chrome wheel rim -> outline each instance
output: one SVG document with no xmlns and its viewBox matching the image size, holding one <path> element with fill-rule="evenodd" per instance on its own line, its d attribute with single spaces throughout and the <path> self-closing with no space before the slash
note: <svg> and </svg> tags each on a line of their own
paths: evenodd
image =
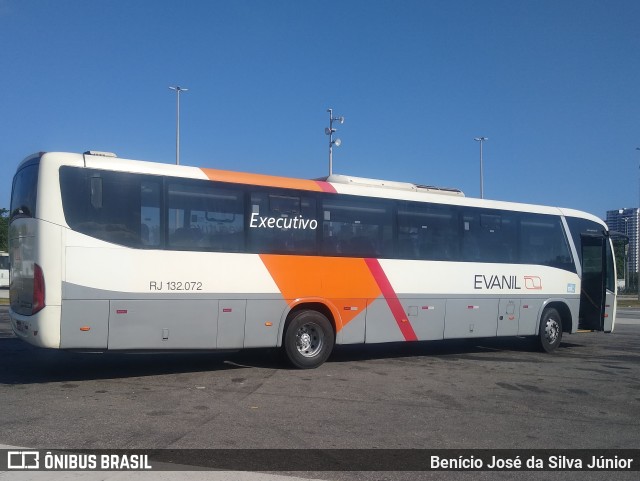
<svg viewBox="0 0 640 481">
<path fill-rule="evenodd" d="M 549 344 L 554 344 L 558 339 L 560 331 L 560 327 L 558 322 L 554 319 L 548 319 L 545 326 L 545 336 Z"/>
<path fill-rule="evenodd" d="M 322 330 L 316 324 L 308 323 L 299 328 L 296 333 L 296 348 L 301 355 L 308 358 L 313 357 L 319 353 L 324 343 L 324 335 Z"/>
</svg>

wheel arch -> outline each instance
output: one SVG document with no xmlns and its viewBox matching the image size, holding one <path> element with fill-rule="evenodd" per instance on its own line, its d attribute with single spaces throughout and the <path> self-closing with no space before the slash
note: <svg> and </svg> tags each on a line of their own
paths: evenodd
<svg viewBox="0 0 640 481">
<path fill-rule="evenodd" d="M 563 332 L 571 333 L 574 332 L 573 325 L 574 316 L 573 315 L 571 309 L 565 299 L 550 299 L 543 303 L 538 313 L 537 326 L 536 332 L 538 332 L 543 314 L 546 308 L 552 308 L 556 309 L 561 318 Z"/>
<path fill-rule="evenodd" d="M 280 323 L 278 332 L 277 347 L 283 346 L 283 341 L 287 326 L 298 313 L 305 310 L 314 310 L 324 315 L 330 321 L 334 334 L 334 341 L 337 337 L 338 333 L 342 326 L 342 320 L 336 307 L 324 299 L 318 298 L 311 299 L 301 299 L 289 304 L 289 308 L 284 311 Z"/>
</svg>

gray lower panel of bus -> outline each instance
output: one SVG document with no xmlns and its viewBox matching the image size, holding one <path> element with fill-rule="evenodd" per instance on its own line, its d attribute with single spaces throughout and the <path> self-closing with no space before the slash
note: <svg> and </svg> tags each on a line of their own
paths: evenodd
<svg viewBox="0 0 640 481">
<path fill-rule="evenodd" d="M 276 346 L 280 319 L 287 306 L 283 300 L 254 300 L 224 299 L 220 300 L 198 299 L 168 299 L 132 300 L 64 300 L 62 306 L 61 337 L 61 348 L 132 350 L 157 349 L 228 349 Z"/>
<path fill-rule="evenodd" d="M 278 346 L 281 333 L 281 323 L 288 308 L 288 303 L 278 295 L 247 296 L 225 295 L 215 298 L 209 294 L 138 294 L 96 290 L 65 283 L 61 325 L 61 349 L 161 350 L 168 349 L 230 349 Z M 524 336 L 537 334 L 541 310 L 548 298 L 487 297 L 477 298 L 454 296 L 444 298 L 421 296 L 398 299 L 418 340 L 429 340 L 502 336 Z M 340 344 L 394 342 L 405 339 L 385 300 L 380 298 L 371 301 L 365 311 L 344 326 L 337 336 L 336 342 Z M 558 299 L 568 305 L 576 324 L 579 306 L 579 296 Z"/>
</svg>

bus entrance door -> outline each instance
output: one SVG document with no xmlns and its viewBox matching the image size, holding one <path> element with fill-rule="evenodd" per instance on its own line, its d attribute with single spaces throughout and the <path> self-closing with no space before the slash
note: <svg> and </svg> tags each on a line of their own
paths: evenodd
<svg viewBox="0 0 640 481">
<path fill-rule="evenodd" d="M 583 235 L 581 236 L 582 254 L 582 279 L 580 296 L 579 329 L 604 331 L 605 300 L 606 264 L 606 251 L 605 247 L 607 238 L 600 235 Z"/>
</svg>

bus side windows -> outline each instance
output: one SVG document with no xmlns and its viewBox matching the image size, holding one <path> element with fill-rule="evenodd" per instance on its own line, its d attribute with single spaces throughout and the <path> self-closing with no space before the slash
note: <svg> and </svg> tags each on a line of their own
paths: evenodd
<svg viewBox="0 0 640 481">
<path fill-rule="evenodd" d="M 242 190 L 219 188 L 208 182 L 194 181 L 183 181 L 169 184 L 167 189 L 168 195 L 166 218 L 168 237 L 167 246 L 180 250 L 190 250 L 240 252 L 244 251 L 244 206 Z"/>
<path fill-rule="evenodd" d="M 517 225 L 518 221 L 517 214 L 505 211 L 498 211 L 474 209 L 465 210 L 463 221 L 463 256 L 470 261 L 496 263 L 510 263 L 517 262 L 517 251 L 514 247 L 517 239 Z"/>
<path fill-rule="evenodd" d="M 248 220 L 248 234 L 249 248 L 250 252 L 267 253 L 283 253 L 312 254 L 316 253 L 318 222 L 316 218 L 316 197 L 304 195 L 295 195 L 298 193 L 269 193 L 265 191 L 257 191 L 250 194 L 250 216 Z"/>
<path fill-rule="evenodd" d="M 223 252 L 242 252 L 410 259 L 455 262 L 511 263 L 543 265 L 575 272 L 575 266 L 560 216 L 445 204 L 362 197 L 338 194 L 322 194 L 284 189 L 250 188 L 196 179 L 174 178 L 63 166 L 60 170 L 61 193 L 65 218 L 71 228 L 81 233 L 109 242 L 130 247 Z M 586 221 L 567 220 L 576 242 Z M 581 256 L 579 242 L 575 247 Z"/>
<path fill-rule="evenodd" d="M 542 265 L 575 271 L 574 265 L 565 234 L 559 217 L 547 215 L 521 214 L 520 248 L 521 254 L 521 263 Z"/>
<path fill-rule="evenodd" d="M 159 247 L 161 238 L 160 233 L 160 215 L 161 183 L 158 181 L 142 181 L 140 185 L 140 213 L 141 217 L 140 234 L 140 241 L 143 247 Z"/>
<path fill-rule="evenodd" d="M 393 242 L 392 209 L 390 203 L 368 199 L 352 199 L 336 197 L 329 197 L 323 200 L 322 209 L 322 253 L 328 255 L 362 257 L 393 257 Z"/>
<path fill-rule="evenodd" d="M 413 203 L 406 202 L 400 204 L 398 208 L 398 254 L 399 258 L 433 260 L 459 260 L 458 208 L 454 206 Z"/>
<path fill-rule="evenodd" d="M 94 171 L 63 166 L 60 170 L 60 177 L 63 206 L 66 221 L 71 228 L 84 234 L 109 242 L 132 247 L 142 247 L 141 234 L 143 230 L 140 206 L 140 190 L 141 176 L 125 174 L 120 172 Z"/>
</svg>

